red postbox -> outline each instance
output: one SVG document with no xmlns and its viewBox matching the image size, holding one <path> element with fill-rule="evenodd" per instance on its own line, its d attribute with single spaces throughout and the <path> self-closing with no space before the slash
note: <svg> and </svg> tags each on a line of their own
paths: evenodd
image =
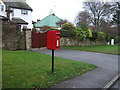
<svg viewBox="0 0 120 90">
<path fill-rule="evenodd" d="M 48 30 L 47 37 L 47 48 L 50 49 L 54 49 L 55 50 L 60 49 L 60 31 L 58 30 L 50 30 L 49 32 Z"/>
<path fill-rule="evenodd" d="M 52 51 L 52 74 L 54 71 L 54 50 L 60 49 L 60 31 L 58 30 L 51 30 L 47 32 L 47 49 L 51 49 Z"/>
</svg>

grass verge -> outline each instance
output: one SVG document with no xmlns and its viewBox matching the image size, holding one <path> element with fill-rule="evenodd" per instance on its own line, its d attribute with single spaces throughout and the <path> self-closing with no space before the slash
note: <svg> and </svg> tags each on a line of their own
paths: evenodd
<svg viewBox="0 0 120 90">
<path fill-rule="evenodd" d="M 2 55 L 3 53 L 2 62 L 2 66 L 3 64 L 2 70 L 3 68 L 2 72 L 3 78 L 2 76 L 3 82 L 3 88 L 31 88 L 35 87 L 40 88 L 47 88 L 55 85 L 60 82 L 74 77 L 78 75 L 80 75 L 93 69 L 97 67 L 94 65 L 81 62 L 65 59 L 63 58 L 55 57 L 55 70 L 54 74 L 52 73 L 51 72 L 51 57 L 50 55 L 46 55 L 29 51 L 9 51 L 3 50 Z"/>
<path fill-rule="evenodd" d="M 97 45 L 93 46 L 67 46 L 62 48 L 75 50 L 88 51 L 101 53 L 111 54 L 120 55 L 120 53 L 118 49 L 118 45 Z"/>
</svg>

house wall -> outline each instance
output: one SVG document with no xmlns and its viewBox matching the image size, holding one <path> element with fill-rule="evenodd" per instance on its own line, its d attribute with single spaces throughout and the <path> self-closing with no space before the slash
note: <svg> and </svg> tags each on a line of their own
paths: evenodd
<svg viewBox="0 0 120 90">
<path fill-rule="evenodd" d="M 27 28 L 33 29 L 31 28 L 33 28 L 32 21 L 32 11 L 28 10 L 27 9 L 28 13 L 29 14 L 25 15 L 21 14 L 21 10 L 23 9 L 10 8 L 14 11 L 14 16 L 11 17 L 16 18 L 20 18 L 29 23 L 27 26 Z"/>
<path fill-rule="evenodd" d="M 10 20 L 13 18 L 11 17 L 16 18 L 20 18 L 27 22 L 28 22 L 27 28 L 33 29 L 31 28 L 33 28 L 32 21 L 32 11 L 31 10 L 27 10 L 28 12 L 28 14 L 26 15 L 22 15 L 21 12 L 22 9 L 20 9 L 12 8 L 10 9 L 14 11 L 14 15 L 13 17 L 11 12 L 10 16 Z M 5 5 L 2 1 L 3 0 L 0 0 L 0 15 L 3 16 L 7 17 L 7 14 L 5 10 L 6 10 L 6 6 Z M 4 11 L 1 11 L 1 5 L 5 6 L 4 7 Z"/>
<path fill-rule="evenodd" d="M 21 24 L 21 31 L 23 31 L 23 28 L 28 26 L 24 24 Z"/>
</svg>

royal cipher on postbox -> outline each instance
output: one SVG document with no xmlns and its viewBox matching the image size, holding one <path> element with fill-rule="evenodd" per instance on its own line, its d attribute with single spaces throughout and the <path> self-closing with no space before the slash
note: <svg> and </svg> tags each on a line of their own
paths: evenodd
<svg viewBox="0 0 120 90">
<path fill-rule="evenodd" d="M 56 50 L 60 49 L 60 31 L 58 30 L 50 30 L 49 32 L 48 30 L 47 37 L 47 49 L 52 49 Z"/>
</svg>

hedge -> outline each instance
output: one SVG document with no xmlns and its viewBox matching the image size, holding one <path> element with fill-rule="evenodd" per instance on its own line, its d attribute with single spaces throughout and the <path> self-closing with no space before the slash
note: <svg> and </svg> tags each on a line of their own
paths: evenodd
<svg viewBox="0 0 120 90">
<path fill-rule="evenodd" d="M 63 37 L 73 37 L 74 35 L 73 31 L 65 30 L 61 30 L 61 32 L 60 36 Z"/>
</svg>

